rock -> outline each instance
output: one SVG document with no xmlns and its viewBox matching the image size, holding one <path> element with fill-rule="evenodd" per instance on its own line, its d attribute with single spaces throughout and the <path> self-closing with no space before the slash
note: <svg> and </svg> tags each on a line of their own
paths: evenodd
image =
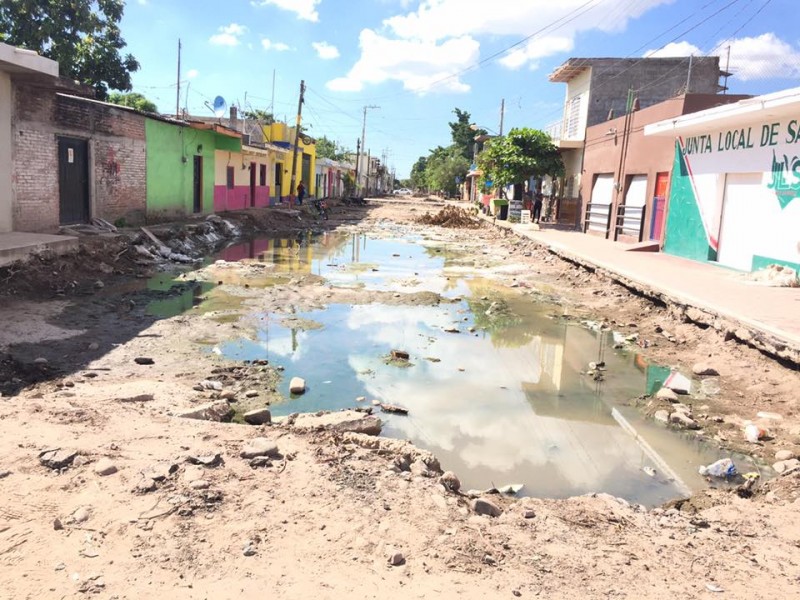
<svg viewBox="0 0 800 600">
<path fill-rule="evenodd" d="M 410 354 L 406 351 L 400 350 L 391 350 L 391 358 L 394 360 L 409 360 Z"/>
<path fill-rule="evenodd" d="M 525 509 L 522 514 L 523 518 L 527 519 L 531 519 L 535 517 L 535 511 L 531 509 Z"/>
<path fill-rule="evenodd" d="M 62 521 L 58 518 L 53 519 L 53 529 L 57 531 L 59 530 L 63 530 L 64 528 Z"/>
<path fill-rule="evenodd" d="M 262 408 L 247 412 L 242 416 L 245 422 L 252 425 L 256 425 L 271 424 L 271 412 L 269 408 Z"/>
<path fill-rule="evenodd" d="M 233 402 L 236 401 L 236 393 L 231 390 L 226 390 L 222 392 L 221 392 L 219 398 L 225 400 L 229 402 Z"/>
<path fill-rule="evenodd" d="M 79 507 L 71 516 L 71 521 L 75 523 L 83 523 L 87 521 L 90 517 L 90 513 L 88 509 L 84 507 Z"/>
<path fill-rule="evenodd" d="M 133 396 L 117 398 L 116 400 L 120 402 L 126 403 L 147 402 L 154 401 L 154 395 L 149 393 L 144 393 Z"/>
<path fill-rule="evenodd" d="M 685 404 L 681 403 L 677 403 L 672 406 L 673 411 L 678 412 L 684 413 L 688 416 L 691 416 L 692 408 Z"/>
<path fill-rule="evenodd" d="M 692 371 L 695 375 L 699 377 L 708 376 L 719 376 L 719 372 L 713 367 L 705 363 L 698 363 L 692 366 Z"/>
<path fill-rule="evenodd" d="M 470 504 L 471 509 L 478 515 L 486 515 L 494 517 L 500 516 L 503 511 L 497 504 L 486 498 L 475 498 Z"/>
<path fill-rule="evenodd" d="M 665 387 L 663 387 L 657 392 L 656 397 L 657 399 L 666 400 L 670 402 L 678 402 L 678 397 L 676 393 L 670 389 Z"/>
<path fill-rule="evenodd" d="M 698 423 L 691 418 L 685 413 L 678 411 L 680 412 L 675 412 L 670 415 L 670 422 L 684 428 L 689 429 L 695 430 L 700 428 Z"/>
<path fill-rule="evenodd" d="M 381 402 L 379 400 L 375 399 L 374 398 L 371 402 L 372 405 L 375 406 L 380 406 Z"/>
<path fill-rule="evenodd" d="M 273 466 L 272 461 L 266 456 L 260 456 L 250 459 L 249 464 L 250 468 L 268 468 Z"/>
<path fill-rule="evenodd" d="M 373 436 L 379 435 L 382 428 L 382 422 L 380 418 L 370 415 L 365 415 L 353 410 L 343 411 L 299 414 L 294 423 L 294 427 L 303 430 L 327 429 L 343 433 L 347 432 L 362 433 Z"/>
<path fill-rule="evenodd" d="M 186 459 L 190 464 L 211 468 L 216 467 L 224 463 L 221 453 L 215 452 L 209 452 L 211 453 L 189 455 Z"/>
<path fill-rule="evenodd" d="M 144 478 L 154 481 L 163 481 L 167 479 L 179 469 L 178 464 L 171 462 L 159 462 L 145 469 L 142 473 Z"/>
<path fill-rule="evenodd" d="M 246 390 L 244 394 L 246 398 L 250 398 L 257 397 L 260 393 L 256 390 Z"/>
<path fill-rule="evenodd" d="M 800 467 L 800 460 L 792 458 L 787 460 L 781 461 L 774 463 L 772 467 L 777 473 L 781 474 L 795 468 Z"/>
<path fill-rule="evenodd" d="M 88 350 L 93 351 L 94 351 L 99 349 L 99 345 L 97 342 L 93 342 L 88 345 Z"/>
<path fill-rule="evenodd" d="M 154 491 L 157 487 L 156 482 L 152 479 L 147 477 L 143 477 L 136 485 L 134 489 L 134 493 L 148 493 Z"/>
<path fill-rule="evenodd" d="M 44 366 L 48 364 L 48 360 L 46 358 L 42 357 L 37 357 L 39 358 L 34 359 L 33 363 L 36 365 Z"/>
<path fill-rule="evenodd" d="M 220 381 L 212 380 L 203 380 L 198 384 L 204 389 L 218 391 L 222 391 L 223 387 L 222 383 Z"/>
<path fill-rule="evenodd" d="M 387 558 L 387 561 L 390 566 L 400 566 L 405 563 L 405 559 L 404 555 L 400 552 L 390 552 Z"/>
<path fill-rule="evenodd" d="M 83 455 L 77 455 L 74 459 L 71 466 L 76 467 L 81 467 L 86 465 L 91 462 L 89 458 Z"/>
<path fill-rule="evenodd" d="M 234 412 L 227 401 L 220 401 L 212 403 L 205 404 L 179 414 L 176 416 L 183 418 L 221 422 L 229 421 L 232 417 Z"/>
<path fill-rule="evenodd" d="M 0 470 L 0 479 L 3 479 L 11 475 L 11 471 L 7 470 Z"/>
<path fill-rule="evenodd" d="M 775 459 L 778 461 L 784 461 L 789 460 L 795 458 L 795 453 L 789 450 L 781 450 L 775 453 Z"/>
<path fill-rule="evenodd" d="M 118 469 L 114 463 L 108 458 L 104 457 L 97 462 L 94 467 L 94 471 L 97 475 L 102 476 L 107 476 L 116 473 Z"/>
<path fill-rule="evenodd" d="M 280 455 L 277 445 L 269 439 L 262 437 L 257 437 L 246 442 L 242 447 L 240 454 L 241 458 L 248 459 L 264 456 L 279 457 Z"/>
<path fill-rule="evenodd" d="M 669 423 L 669 412 L 665 410 L 659 410 L 655 412 L 654 417 L 655 420 L 665 423 Z"/>
<path fill-rule="evenodd" d="M 256 549 L 254 543 L 251 541 L 249 541 L 244 544 L 243 549 L 243 555 L 248 557 L 256 555 Z"/>
<path fill-rule="evenodd" d="M 427 465 L 421 460 L 417 458 L 410 466 L 410 470 L 412 474 L 421 476 L 426 477 L 431 477 L 433 474 L 429 470 Z"/>
<path fill-rule="evenodd" d="M 102 289 L 105 287 L 104 283 L 100 280 L 96 280 L 94 283 L 94 284 L 95 289 Z"/>
<path fill-rule="evenodd" d="M 64 449 L 49 449 L 42 451 L 39 455 L 39 461 L 44 466 L 55 470 L 59 470 L 67 467 L 71 465 L 78 453 L 74 450 Z"/>
<path fill-rule="evenodd" d="M 152 365 L 154 364 L 154 360 L 152 358 L 146 357 L 138 357 L 134 358 L 134 363 L 141 365 Z"/>
<path fill-rule="evenodd" d="M 392 413 L 403 415 L 407 415 L 409 411 L 407 408 L 398 405 L 383 403 L 379 405 L 383 412 Z"/>
<path fill-rule="evenodd" d="M 456 474 L 450 471 L 446 471 L 440 478 L 440 482 L 444 487 L 446 489 L 453 492 L 458 492 L 462 484 Z"/>
<path fill-rule="evenodd" d="M 364 402 L 366 401 L 366 397 L 364 396 L 360 396 L 355 399 L 356 402 Z"/>
<path fill-rule="evenodd" d="M 207 480 L 199 479 L 194 481 L 190 482 L 189 487 L 195 490 L 203 490 L 209 488 L 210 484 Z"/>
<path fill-rule="evenodd" d="M 664 387 L 669 389 L 678 394 L 689 394 L 691 390 L 691 382 L 688 378 L 677 371 L 673 371 L 667 378 L 664 384 Z"/>
<path fill-rule="evenodd" d="M 758 418 L 770 420 L 783 420 L 783 416 L 778 413 L 765 411 L 760 411 L 756 414 Z"/>
<path fill-rule="evenodd" d="M 306 390 L 305 380 L 299 377 L 293 377 L 290 382 L 289 390 L 291 394 L 304 394 Z"/>
</svg>

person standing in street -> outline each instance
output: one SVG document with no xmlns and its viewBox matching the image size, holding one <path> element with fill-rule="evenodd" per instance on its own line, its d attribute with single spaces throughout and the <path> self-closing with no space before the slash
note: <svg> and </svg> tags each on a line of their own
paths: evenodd
<svg viewBox="0 0 800 600">
<path fill-rule="evenodd" d="M 305 187 L 302 181 L 297 185 L 297 191 L 298 205 L 302 205 L 304 197 L 305 197 Z"/>
<path fill-rule="evenodd" d="M 533 205 L 533 211 L 532 218 L 534 223 L 538 224 L 540 220 L 543 202 L 543 200 L 541 192 L 535 192 L 535 199 Z"/>
</svg>

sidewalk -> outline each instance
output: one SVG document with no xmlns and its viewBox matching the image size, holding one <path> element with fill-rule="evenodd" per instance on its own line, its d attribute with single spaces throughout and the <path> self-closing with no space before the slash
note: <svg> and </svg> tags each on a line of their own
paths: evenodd
<svg viewBox="0 0 800 600">
<path fill-rule="evenodd" d="M 690 317 L 694 320 L 704 321 L 701 315 L 694 314 L 699 310 L 711 317 L 706 323 L 714 327 L 716 319 L 723 319 L 735 337 L 768 353 L 796 364 L 800 364 L 800 288 L 780 288 L 761 285 L 745 281 L 742 273 L 711 264 L 692 261 L 662 253 L 628 251 L 629 246 L 579 232 L 548 229 L 546 224 L 537 232 L 533 226 L 497 221 L 495 225 L 513 230 L 518 235 L 532 239 L 558 255 L 583 265 L 602 269 L 607 275 L 649 295 L 657 296 L 668 304 L 675 304 L 696 309 Z"/>
</svg>

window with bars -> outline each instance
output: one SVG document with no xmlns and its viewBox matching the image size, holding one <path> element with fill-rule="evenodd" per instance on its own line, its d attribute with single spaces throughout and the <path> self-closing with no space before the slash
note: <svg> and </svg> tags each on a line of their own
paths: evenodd
<svg viewBox="0 0 800 600">
<path fill-rule="evenodd" d="M 259 170 L 259 185 L 263 187 L 267 185 L 266 181 L 267 177 L 267 166 L 263 164 L 261 164 Z"/>
<path fill-rule="evenodd" d="M 565 130 L 566 138 L 573 138 L 578 136 L 581 112 L 581 106 L 583 94 L 579 94 L 569 100 L 567 108 L 567 120 Z"/>
<path fill-rule="evenodd" d="M 234 187 L 234 167 L 230 166 L 226 168 L 227 188 L 229 189 L 233 189 Z"/>
</svg>

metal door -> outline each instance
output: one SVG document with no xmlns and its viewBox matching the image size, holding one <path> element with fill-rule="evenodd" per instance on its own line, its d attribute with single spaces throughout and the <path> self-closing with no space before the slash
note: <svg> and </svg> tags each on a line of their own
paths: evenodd
<svg viewBox="0 0 800 600">
<path fill-rule="evenodd" d="M 256 202 L 256 162 L 251 162 L 249 167 L 250 183 L 250 206 L 255 208 Z"/>
<path fill-rule="evenodd" d="M 276 163 L 275 168 L 275 192 L 274 194 L 278 202 L 282 202 L 282 190 L 283 168 L 283 163 Z"/>
<path fill-rule="evenodd" d="M 203 178 L 202 174 L 203 168 L 203 156 L 194 156 L 193 192 L 193 213 L 201 213 L 203 209 Z"/>
<path fill-rule="evenodd" d="M 88 144 L 86 140 L 63 137 L 58 137 L 59 175 L 60 224 L 65 225 L 89 222 L 88 159 Z"/>
<path fill-rule="evenodd" d="M 650 239 L 657 241 L 661 239 L 665 220 L 668 176 L 666 172 L 657 173 L 655 188 L 655 192 L 653 200 L 651 229 L 650 232 Z"/>
</svg>

